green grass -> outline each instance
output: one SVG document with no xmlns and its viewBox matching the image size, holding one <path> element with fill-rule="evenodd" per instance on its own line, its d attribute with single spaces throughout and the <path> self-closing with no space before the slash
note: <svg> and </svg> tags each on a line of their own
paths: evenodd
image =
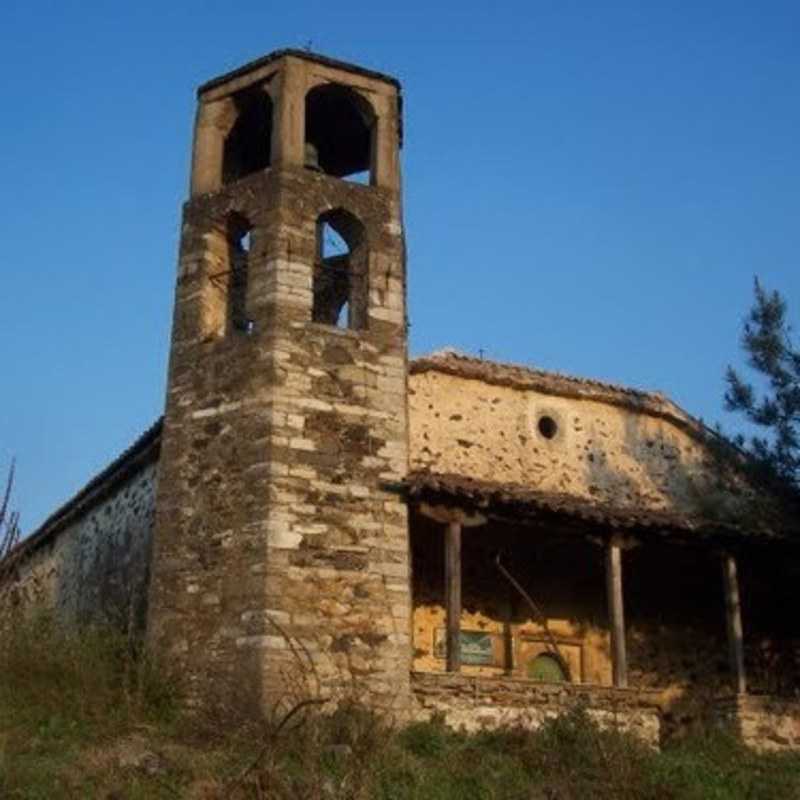
<svg viewBox="0 0 800 800">
<path fill-rule="evenodd" d="M 82 759 L 104 745 L 141 730 L 168 731 L 177 718 L 175 694 L 156 669 L 134 649 L 126 638 L 117 633 L 101 628 L 67 631 L 60 628 L 46 615 L 39 615 L 1 632 L 0 663 L 0 797 L 41 798 L 88 796 L 73 793 L 67 784 Z"/>
<path fill-rule="evenodd" d="M 722 734 L 689 740 L 656 754 L 624 734 L 600 731 L 579 708 L 532 733 L 511 729 L 468 735 L 451 731 L 438 721 L 393 728 L 357 706 L 344 707 L 331 716 L 299 714 L 282 728 L 229 711 L 203 720 L 180 714 L 176 691 L 157 669 L 122 636 L 102 629 L 65 632 L 43 616 L 4 632 L 0 649 L 0 796 L 5 800 L 100 798 L 104 800 L 182 798 L 189 800 L 231 800 L 267 798 L 274 800 L 548 800 L 787 800 L 800 797 L 800 755 L 756 755 Z"/>
</svg>

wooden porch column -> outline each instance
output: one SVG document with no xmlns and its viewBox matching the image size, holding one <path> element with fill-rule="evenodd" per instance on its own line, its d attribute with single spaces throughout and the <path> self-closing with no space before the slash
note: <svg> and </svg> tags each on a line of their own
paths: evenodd
<svg viewBox="0 0 800 800">
<path fill-rule="evenodd" d="M 733 555 L 724 552 L 722 556 L 722 562 L 725 598 L 727 636 L 728 640 L 731 670 L 734 675 L 737 693 L 742 694 L 746 693 L 746 677 L 744 661 L 743 630 L 736 561 Z"/>
<path fill-rule="evenodd" d="M 459 672 L 461 663 L 460 632 L 462 571 L 461 566 L 461 523 L 456 521 L 450 521 L 447 526 L 445 544 L 446 617 L 446 668 L 448 672 Z"/>
<path fill-rule="evenodd" d="M 625 633 L 622 576 L 621 548 L 618 542 L 612 537 L 608 544 L 606 554 L 606 574 L 608 613 L 610 630 L 613 682 L 614 687 L 625 688 L 628 684 Z"/>
</svg>

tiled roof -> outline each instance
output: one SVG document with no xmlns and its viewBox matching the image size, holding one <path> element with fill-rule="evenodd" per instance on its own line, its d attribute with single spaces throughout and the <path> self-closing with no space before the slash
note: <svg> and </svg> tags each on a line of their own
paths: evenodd
<svg viewBox="0 0 800 800">
<path fill-rule="evenodd" d="M 143 466 L 157 459 L 159 455 L 163 422 L 163 417 L 158 420 L 106 467 L 94 477 L 70 499 L 55 511 L 31 534 L 25 537 L 17 547 L 28 552 L 46 542 L 86 510 L 101 501 L 121 483 Z"/>
<path fill-rule="evenodd" d="M 613 506 L 589 499 L 559 493 L 538 491 L 522 485 L 481 480 L 457 474 L 445 474 L 420 470 L 411 472 L 401 485 L 409 498 L 432 503 L 450 503 L 466 506 L 469 510 L 487 512 L 505 519 L 572 522 L 577 521 L 602 527 L 605 532 L 624 530 L 652 534 L 681 535 L 688 538 L 740 539 L 746 533 L 750 540 L 754 536 L 764 539 L 777 538 L 778 534 L 768 528 L 745 530 L 732 521 L 704 518 L 663 510 L 651 510 L 628 506 Z"/>
</svg>

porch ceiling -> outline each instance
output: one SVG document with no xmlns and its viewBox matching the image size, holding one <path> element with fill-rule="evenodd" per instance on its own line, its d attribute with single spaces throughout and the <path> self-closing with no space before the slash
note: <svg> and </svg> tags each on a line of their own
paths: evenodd
<svg viewBox="0 0 800 800">
<path fill-rule="evenodd" d="M 511 483 L 487 481 L 457 474 L 444 474 L 422 470 L 410 472 L 401 487 L 410 501 L 435 505 L 453 505 L 470 512 L 478 512 L 489 518 L 534 523 L 551 522 L 566 526 L 578 524 L 583 532 L 607 535 L 619 530 L 653 536 L 672 537 L 685 541 L 715 540 L 722 544 L 777 540 L 786 541 L 787 537 L 765 524 L 744 525 L 729 521 L 690 516 L 667 510 L 651 510 L 628 506 L 614 506 L 571 495 L 533 490 L 529 487 Z"/>
</svg>

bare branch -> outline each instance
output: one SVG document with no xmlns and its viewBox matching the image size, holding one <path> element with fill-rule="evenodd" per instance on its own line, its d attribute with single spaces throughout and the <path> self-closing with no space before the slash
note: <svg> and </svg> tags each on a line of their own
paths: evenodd
<svg viewBox="0 0 800 800">
<path fill-rule="evenodd" d="M 15 471 L 15 461 L 12 460 L 7 479 L 2 501 L 0 505 L 0 580 L 10 574 L 19 555 L 18 545 L 20 540 L 19 513 L 10 511 L 10 502 L 13 486 Z"/>
</svg>

